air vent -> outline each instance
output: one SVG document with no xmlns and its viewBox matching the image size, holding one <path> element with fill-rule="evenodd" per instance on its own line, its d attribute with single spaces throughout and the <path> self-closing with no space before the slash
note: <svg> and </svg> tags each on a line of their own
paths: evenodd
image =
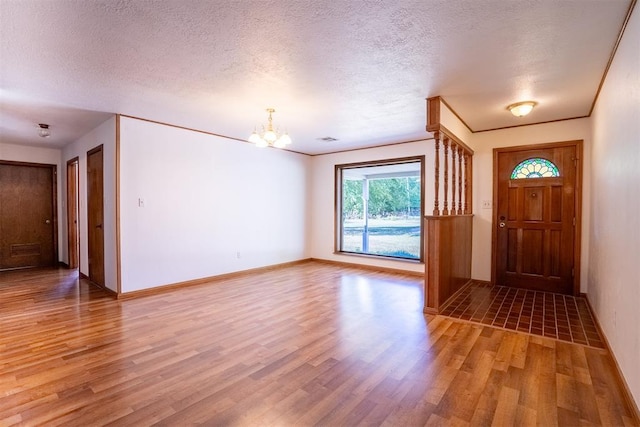
<svg viewBox="0 0 640 427">
<path fill-rule="evenodd" d="M 317 138 L 317 140 L 323 141 L 326 142 L 334 142 L 339 140 L 336 138 L 330 137 L 328 136 L 326 137 Z"/>
</svg>

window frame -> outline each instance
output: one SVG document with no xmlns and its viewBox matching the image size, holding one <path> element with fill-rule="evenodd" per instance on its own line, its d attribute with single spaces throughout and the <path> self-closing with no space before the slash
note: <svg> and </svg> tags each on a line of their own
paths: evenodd
<svg viewBox="0 0 640 427">
<path fill-rule="evenodd" d="M 398 158 L 366 161 L 362 162 L 339 164 L 335 164 L 334 179 L 334 193 L 335 197 L 334 212 L 334 254 L 352 256 L 392 260 L 413 263 L 424 263 L 424 243 L 425 231 L 423 218 L 425 214 L 425 155 L 414 156 Z M 342 192 L 343 170 L 348 169 L 352 169 L 403 164 L 407 163 L 419 163 L 420 167 L 419 177 L 420 181 L 420 250 L 419 259 L 394 256 L 365 253 L 342 251 L 343 241 L 342 200 Z"/>
</svg>

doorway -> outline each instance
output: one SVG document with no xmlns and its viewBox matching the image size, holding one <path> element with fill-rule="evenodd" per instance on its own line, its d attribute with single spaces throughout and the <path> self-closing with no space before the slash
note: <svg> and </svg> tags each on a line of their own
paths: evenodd
<svg viewBox="0 0 640 427">
<path fill-rule="evenodd" d="M 492 261 L 492 282 L 497 285 L 575 295 L 579 294 L 581 193 L 581 163 L 582 141 L 566 142 L 494 149 L 494 175 Z"/>
<path fill-rule="evenodd" d="M 1 161 L 0 166 L 0 270 L 36 267 L 53 266 L 57 260 L 57 238 L 56 197 L 56 165 Z"/>
<path fill-rule="evenodd" d="M 67 213 L 68 257 L 68 268 L 75 269 L 79 267 L 79 221 L 79 160 L 77 157 L 67 162 Z"/>
<path fill-rule="evenodd" d="M 104 233 L 103 220 L 104 216 L 103 195 L 104 191 L 103 182 L 103 146 L 101 145 L 87 152 L 87 202 L 88 250 L 89 272 L 89 279 L 100 286 L 105 288 L 104 263 Z"/>
</svg>

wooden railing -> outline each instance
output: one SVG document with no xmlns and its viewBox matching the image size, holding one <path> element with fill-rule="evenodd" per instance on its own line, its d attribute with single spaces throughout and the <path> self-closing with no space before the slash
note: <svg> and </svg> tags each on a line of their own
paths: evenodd
<svg viewBox="0 0 640 427">
<path fill-rule="evenodd" d="M 440 110 L 442 101 L 440 97 L 427 99 L 427 131 L 434 134 L 434 189 L 433 214 L 425 217 L 425 257 L 426 261 L 425 276 L 425 293 L 424 312 L 437 314 L 446 303 L 471 280 L 471 242 L 473 219 L 472 210 L 472 178 L 473 150 L 441 123 Z M 440 208 L 440 190 L 443 194 L 442 208 Z"/>
</svg>

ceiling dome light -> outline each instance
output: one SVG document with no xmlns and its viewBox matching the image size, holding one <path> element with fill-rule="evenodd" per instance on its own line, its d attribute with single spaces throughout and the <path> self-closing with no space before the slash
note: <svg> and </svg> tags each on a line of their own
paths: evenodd
<svg viewBox="0 0 640 427">
<path fill-rule="evenodd" d="M 38 124 L 38 134 L 40 137 L 45 138 L 49 137 L 51 134 L 51 132 L 48 124 L 44 124 L 40 123 L 42 124 Z"/>
<path fill-rule="evenodd" d="M 509 105 L 507 108 L 514 116 L 519 117 L 523 117 L 529 114 L 537 103 L 533 101 L 523 101 L 525 102 L 520 102 Z"/>
<path fill-rule="evenodd" d="M 258 147 L 262 148 L 270 146 L 277 148 L 283 148 L 292 143 L 290 136 L 286 133 L 280 135 L 278 130 L 274 130 L 272 120 L 272 114 L 276 110 L 272 108 L 265 109 L 269 114 L 267 128 L 263 127 L 262 133 L 258 133 L 255 129 L 248 139 L 249 142 L 254 144 Z"/>
</svg>

